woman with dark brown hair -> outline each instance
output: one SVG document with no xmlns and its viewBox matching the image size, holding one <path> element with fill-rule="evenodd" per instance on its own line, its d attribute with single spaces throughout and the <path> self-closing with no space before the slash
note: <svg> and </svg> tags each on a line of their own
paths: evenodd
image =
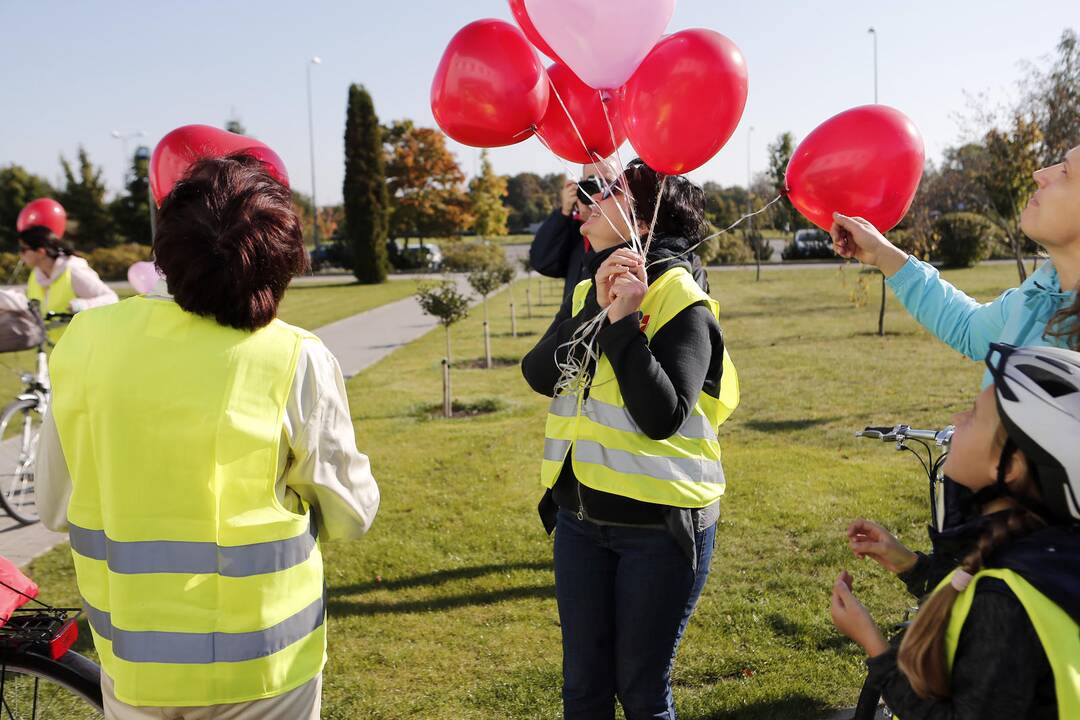
<svg viewBox="0 0 1080 720">
<path fill-rule="evenodd" d="M 894 714 L 906 720 L 1051 720 L 1080 718 L 1080 499 L 1080 353 L 1049 347 L 1018 348 L 994 343 L 986 362 L 994 382 L 979 395 L 972 409 L 958 415 L 945 470 L 954 481 L 971 490 L 981 512 L 979 540 L 959 561 L 959 566 L 931 591 L 897 648 L 886 642 L 868 612 L 852 594 L 852 578 L 845 570 L 832 588 L 832 618 L 838 629 L 868 651 L 869 685 L 878 690 Z M 849 541 L 856 556 L 872 558 L 901 577 L 914 592 L 931 559 L 911 552 L 878 525 L 858 520 L 849 530 Z"/>
<path fill-rule="evenodd" d="M 291 193 L 254 158 L 242 155 L 197 161 L 161 205 L 154 245 L 155 259 L 169 290 L 78 314 L 52 354 L 53 405 L 42 429 L 37 481 L 42 520 L 49 528 L 69 531 L 78 584 L 101 663 L 106 718 L 121 720 L 318 719 L 326 643 L 322 541 L 362 536 L 378 509 L 379 493 L 365 456 L 357 451 L 342 375 L 334 357 L 314 335 L 276 319 L 277 308 L 292 278 L 308 266 L 299 221 L 293 210 Z"/>
</svg>

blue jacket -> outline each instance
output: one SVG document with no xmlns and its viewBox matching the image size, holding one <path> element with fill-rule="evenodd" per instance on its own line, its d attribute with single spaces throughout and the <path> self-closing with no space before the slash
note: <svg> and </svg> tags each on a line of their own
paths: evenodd
<svg viewBox="0 0 1080 720">
<path fill-rule="evenodd" d="M 1075 291 L 1063 292 L 1056 269 L 1048 260 L 1020 286 L 1007 290 L 991 303 L 979 303 L 943 279 L 934 267 L 909 256 L 908 262 L 887 282 L 900 301 L 915 319 L 941 340 L 973 360 L 984 360 L 991 342 L 1004 342 L 1020 346 L 1065 345 L 1061 339 L 1046 336 L 1047 325 L 1056 312 L 1072 303 L 1075 297 Z M 984 377 L 983 386 L 990 384 L 991 379 L 988 371 Z"/>
</svg>

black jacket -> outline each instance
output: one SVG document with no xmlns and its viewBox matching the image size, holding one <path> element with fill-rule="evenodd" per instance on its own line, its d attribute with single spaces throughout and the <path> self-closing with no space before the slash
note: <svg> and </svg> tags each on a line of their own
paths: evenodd
<svg viewBox="0 0 1080 720">
<path fill-rule="evenodd" d="M 640 329 L 640 312 L 603 326 L 597 340 L 600 352 L 607 356 L 617 377 L 628 410 L 642 431 L 656 440 L 672 436 L 687 419 L 702 391 L 718 395 L 723 365 L 724 340 L 719 325 L 707 306 L 697 303 L 683 310 L 655 334 L 649 344 Z M 567 461 L 553 490 L 546 493 L 539 507 L 546 529 L 553 530 L 555 511 L 560 507 L 575 512 L 580 510 L 590 519 L 608 523 L 666 526 L 684 549 L 692 556 L 694 529 L 704 529 L 703 523 L 716 518 L 716 508 L 705 515 L 642 502 L 579 485 L 570 465 Z M 601 312 L 592 287 L 582 311 L 572 317 L 572 296 L 566 299 L 548 331 L 522 361 L 523 376 L 536 392 L 552 397 L 560 374 L 557 363 L 565 362 L 568 352 L 564 346 L 579 326 Z M 679 256 L 689 244 L 683 239 L 658 237 L 650 250 L 648 276 L 650 283 L 677 264 L 690 269 L 690 265 Z M 587 268 L 591 277 L 615 248 L 590 255 Z"/>
<path fill-rule="evenodd" d="M 890 708 L 905 720 L 1011 720 L 1018 717 L 1028 720 L 1057 720 L 1058 714 L 1053 675 L 1046 654 L 1024 607 L 1003 581 L 991 578 L 978 581 L 973 602 L 959 640 L 951 681 L 952 697 L 941 701 L 919 699 L 897 666 L 896 655 L 900 638 L 895 639 L 887 652 L 867 661 L 870 683 L 879 689 Z M 1042 530 L 1005 546 L 988 560 L 987 567 L 1009 568 L 1017 573 L 1080 622 L 1080 533 L 1074 528 L 1053 527 Z M 940 565 L 933 557 L 921 556 L 915 568 L 902 577 L 911 592 L 922 594 L 933 589 Z M 987 518 L 973 522 L 971 538 L 978 538 Z"/>
</svg>

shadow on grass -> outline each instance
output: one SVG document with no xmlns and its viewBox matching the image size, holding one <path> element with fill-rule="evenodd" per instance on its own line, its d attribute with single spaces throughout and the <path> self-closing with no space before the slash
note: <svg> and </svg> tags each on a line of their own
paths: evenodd
<svg viewBox="0 0 1080 720">
<path fill-rule="evenodd" d="M 883 336 L 878 334 L 876 331 L 865 331 L 853 333 L 853 337 L 913 337 L 921 334 L 922 330 L 902 331 L 894 331 L 886 330 Z"/>
<path fill-rule="evenodd" d="M 287 291 L 291 293 L 330 288 L 345 287 L 352 287 L 360 285 L 359 281 L 353 280 L 354 281 L 334 282 L 320 283 L 312 282 L 308 282 L 301 284 L 290 285 Z"/>
<path fill-rule="evenodd" d="M 825 631 L 815 627 L 808 627 L 801 623 L 795 622 L 779 614 L 772 614 L 766 619 L 772 632 L 778 636 L 804 644 L 810 644 L 818 651 L 826 651 L 839 652 L 851 647 L 852 642 L 838 633 Z"/>
<path fill-rule="evenodd" d="M 842 305 L 819 305 L 791 306 L 785 297 L 784 302 L 789 304 L 783 307 L 770 303 L 766 303 L 766 307 L 760 309 L 745 311 L 730 311 L 721 313 L 721 324 L 726 319 L 742 319 L 760 317 L 765 317 L 769 318 L 825 314 L 837 311 L 844 311 L 853 309 L 850 304 Z"/>
<path fill-rule="evenodd" d="M 441 611 L 463 607 L 488 605 L 512 600 L 540 598 L 554 598 L 554 584 L 550 581 L 540 585 L 529 585 L 488 590 L 478 590 L 455 595 L 427 599 L 391 600 L 354 600 L 341 597 L 380 590 L 405 590 L 415 588 L 430 588 L 457 581 L 474 579 L 519 570 L 551 572 L 552 562 L 527 562 L 525 563 L 493 564 L 445 570 L 411 577 L 362 583 L 329 589 L 327 608 L 330 615 L 373 615 Z"/>
<path fill-rule="evenodd" d="M 768 433 L 775 432 L 786 432 L 809 429 L 813 427 L 830 423 L 843 418 L 837 417 L 829 418 L 812 418 L 777 420 L 752 420 L 744 422 L 743 426 L 751 430 Z"/>
<path fill-rule="evenodd" d="M 432 587 L 455 581 L 473 579 L 490 575 L 518 571 L 553 571 L 553 563 L 549 561 L 527 562 L 483 565 L 450 569 L 404 578 L 385 578 L 381 580 L 329 588 L 328 595 L 332 598 L 343 595 L 357 594 L 379 589 L 398 590 L 420 587 Z"/>
<path fill-rule="evenodd" d="M 816 698 L 800 694 L 796 694 L 784 698 L 757 702 L 746 705 L 737 709 L 727 710 L 704 714 L 680 713 L 679 717 L 683 720 L 808 720 L 824 717 L 828 713 L 838 712 Z"/>
</svg>

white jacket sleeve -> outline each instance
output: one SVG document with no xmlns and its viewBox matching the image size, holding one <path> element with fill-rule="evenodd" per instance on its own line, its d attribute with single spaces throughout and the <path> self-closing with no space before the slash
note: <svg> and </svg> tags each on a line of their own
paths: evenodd
<svg viewBox="0 0 1080 720">
<path fill-rule="evenodd" d="M 42 523 L 46 528 L 58 532 L 67 532 L 67 511 L 72 491 L 72 482 L 66 459 L 63 453 L 57 429 L 51 413 L 47 412 L 43 420 L 39 436 L 34 480 L 37 509 Z"/>
<path fill-rule="evenodd" d="M 285 486 L 313 506 L 318 522 L 319 537 L 324 540 L 358 538 L 365 533 L 373 521 L 380 503 L 379 489 L 371 472 L 368 457 L 357 450 L 354 431 L 343 377 L 335 357 L 320 341 L 305 341 L 285 415 L 285 434 L 288 439 L 290 455 L 284 477 Z"/>
<path fill-rule="evenodd" d="M 102 281 L 96 272 L 82 258 L 73 258 L 69 261 L 70 268 L 72 288 L 77 298 L 71 302 L 71 311 L 78 312 L 91 308 L 116 303 L 119 297 L 109 286 Z"/>
</svg>

